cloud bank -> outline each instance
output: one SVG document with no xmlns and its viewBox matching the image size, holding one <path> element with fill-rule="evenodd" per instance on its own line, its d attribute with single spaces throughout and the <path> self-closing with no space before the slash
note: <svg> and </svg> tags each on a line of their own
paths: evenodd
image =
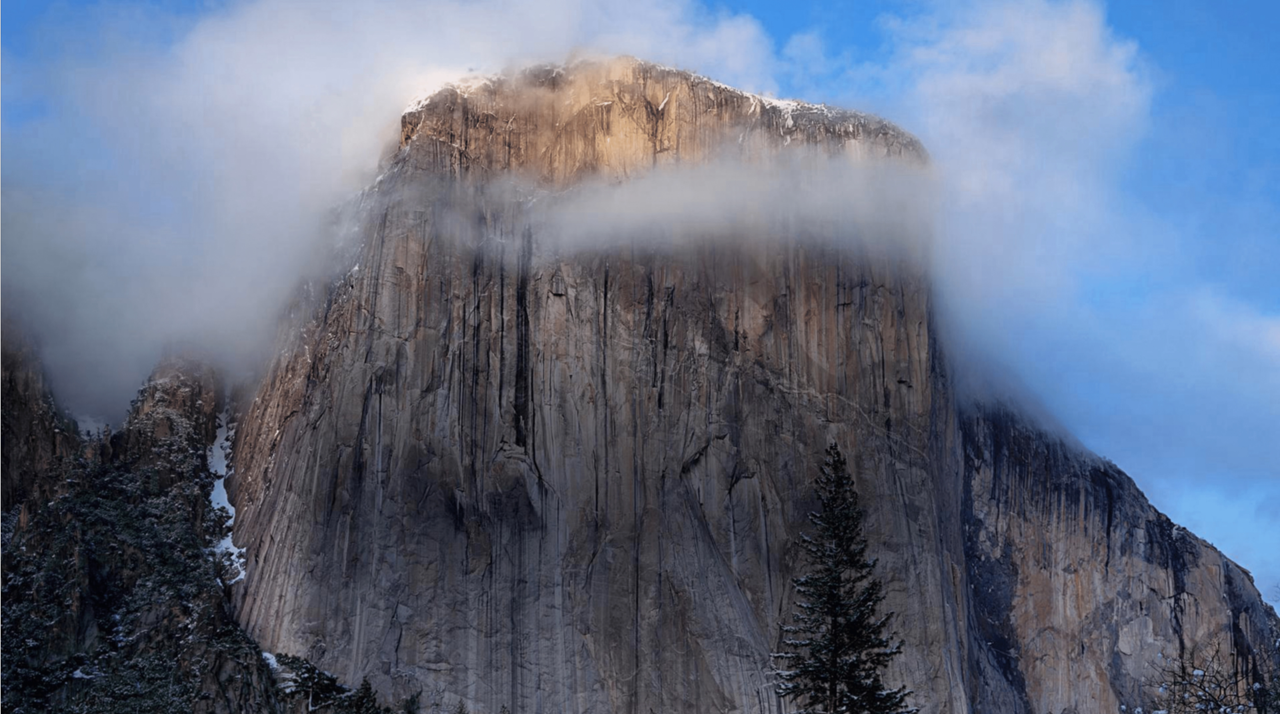
<svg viewBox="0 0 1280 714">
<path fill-rule="evenodd" d="M 748 160 L 730 155 L 695 165 L 668 165 L 622 183 L 590 182 L 542 202 L 546 207 L 532 211 L 542 241 L 559 251 L 641 242 L 650 249 L 663 250 L 692 242 L 740 241 L 749 236 L 786 236 L 841 245 L 864 252 L 872 251 L 921 266 L 929 250 L 936 212 L 933 173 L 925 167 L 894 161 L 859 161 L 796 149 L 764 160 Z"/>
<path fill-rule="evenodd" d="M 1171 199 L 1149 174 L 1172 154 L 1194 151 L 1201 134 L 1188 130 L 1185 116 L 1168 117 L 1156 105 L 1159 74 L 1133 42 L 1115 34 L 1096 2 L 991 2 L 949 7 L 915 18 L 882 20 L 891 49 L 885 62 L 847 68 L 844 98 L 883 108 L 917 132 L 935 159 L 941 189 L 934 277 L 948 346 L 985 389 L 1026 389 L 1087 446 L 1121 463 L 1158 507 L 1253 570 L 1260 589 L 1274 600 L 1280 595 L 1280 453 L 1273 447 L 1280 428 L 1280 352 L 1276 348 L 1280 304 L 1247 299 L 1247 284 L 1258 271 L 1280 274 L 1280 251 L 1238 233 L 1280 228 L 1271 208 L 1242 197 L 1191 193 Z M 1201 159 L 1182 170 L 1221 172 L 1223 167 Z M 984 379 L 994 366 L 1009 375 L 999 380 Z M 1251 247 L 1242 266 L 1237 246 Z"/>
</svg>

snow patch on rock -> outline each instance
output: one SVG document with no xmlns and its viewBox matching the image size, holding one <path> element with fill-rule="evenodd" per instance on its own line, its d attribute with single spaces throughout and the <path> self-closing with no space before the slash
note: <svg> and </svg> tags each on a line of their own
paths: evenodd
<svg viewBox="0 0 1280 714">
<path fill-rule="evenodd" d="M 212 507 L 225 509 L 230 514 L 230 525 L 234 526 L 236 510 L 229 500 L 225 485 L 225 480 L 232 470 L 230 465 L 235 433 L 235 427 L 229 423 L 230 415 L 229 410 L 224 410 L 218 417 L 218 429 L 214 444 L 208 449 L 207 458 L 210 470 L 217 477 L 210 498 Z M 231 534 L 214 546 L 217 553 L 229 552 L 236 567 L 236 573 L 231 583 L 238 582 L 244 578 L 245 570 L 245 550 L 234 545 Z"/>
</svg>

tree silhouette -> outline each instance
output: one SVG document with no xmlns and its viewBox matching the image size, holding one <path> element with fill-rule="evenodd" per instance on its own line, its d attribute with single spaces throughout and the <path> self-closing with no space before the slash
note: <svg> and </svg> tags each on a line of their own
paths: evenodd
<svg viewBox="0 0 1280 714">
<path fill-rule="evenodd" d="M 1157 667 L 1157 685 L 1156 710 L 1174 714 L 1197 714 L 1201 712 L 1212 712 L 1216 714 L 1264 714 L 1275 711 L 1276 704 L 1265 658 L 1256 667 L 1249 667 L 1248 662 L 1238 660 L 1229 651 L 1224 652 L 1219 643 L 1214 642 L 1212 647 L 1193 647 L 1181 658 L 1163 660 L 1163 664 Z"/>
<path fill-rule="evenodd" d="M 893 613 L 878 613 L 883 597 L 881 582 L 874 577 L 875 560 L 867 557 L 868 546 L 863 533 L 863 516 L 846 462 L 836 444 L 829 445 L 821 474 L 816 483 L 821 510 L 808 516 L 815 531 L 801 538 L 807 572 L 792 580 L 798 597 L 791 624 L 782 626 L 783 644 L 789 651 L 773 655 L 780 663 L 778 693 L 798 703 L 798 714 L 908 714 L 916 710 L 905 705 L 906 688 L 888 689 L 882 681 L 881 671 L 900 651 L 900 642 L 894 642 L 888 625 Z"/>
</svg>

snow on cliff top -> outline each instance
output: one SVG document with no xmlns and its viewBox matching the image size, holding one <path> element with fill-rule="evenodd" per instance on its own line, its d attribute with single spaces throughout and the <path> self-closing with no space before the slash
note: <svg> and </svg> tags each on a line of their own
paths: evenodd
<svg viewBox="0 0 1280 714">
<path fill-rule="evenodd" d="M 631 58 L 618 58 L 622 61 L 630 61 L 637 65 L 647 66 L 659 70 L 687 75 L 692 81 L 709 84 L 726 91 L 752 99 L 764 106 L 778 109 L 788 114 L 797 110 L 810 111 L 829 116 L 837 114 L 849 114 L 871 118 L 870 116 L 853 110 L 839 109 L 823 104 L 815 104 L 793 99 L 780 99 L 739 89 L 696 73 L 669 66 Z M 415 97 L 404 110 L 406 114 L 420 110 L 429 105 L 433 98 L 443 90 L 452 89 L 466 97 L 477 91 L 493 84 L 504 76 L 499 73 L 482 74 L 472 73 L 444 80 Z M 554 71 L 558 73 L 573 69 L 580 64 L 594 62 L 599 60 L 581 60 L 574 63 L 555 66 Z"/>
<path fill-rule="evenodd" d="M 749 114 L 758 115 L 769 109 L 780 117 L 789 144 L 789 132 L 799 124 L 860 125 L 872 134 L 885 133 L 893 135 L 910 148 L 911 153 L 927 161 L 927 153 L 919 139 L 899 126 L 878 116 L 860 111 L 790 99 L 780 99 L 738 89 L 696 73 L 629 57 L 621 57 L 610 60 L 584 59 L 561 65 L 534 65 L 517 72 L 483 74 L 458 72 L 451 75 L 441 72 L 434 75 L 437 81 L 426 83 L 432 88 L 409 104 L 404 113 L 408 115 L 421 111 L 448 89 L 465 97 L 497 85 L 507 79 L 525 73 L 546 73 L 553 77 L 591 66 L 638 68 L 677 75 L 695 87 L 708 86 L 750 101 Z M 669 95 L 661 101 L 666 104 Z"/>
</svg>

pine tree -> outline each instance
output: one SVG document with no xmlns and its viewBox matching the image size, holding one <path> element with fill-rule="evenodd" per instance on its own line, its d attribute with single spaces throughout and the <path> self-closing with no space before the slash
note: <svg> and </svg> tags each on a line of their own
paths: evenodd
<svg viewBox="0 0 1280 714">
<path fill-rule="evenodd" d="M 905 706 L 906 688 L 886 689 L 880 672 L 900 651 L 900 642 L 894 643 L 889 628 L 890 614 L 877 613 L 883 598 L 881 583 L 874 576 L 875 560 L 867 557 L 868 546 L 863 534 L 863 517 L 847 464 L 835 443 L 827 448 L 825 463 L 816 484 L 821 510 L 808 516 L 815 533 L 801 537 L 807 572 L 793 580 L 798 598 L 791 624 L 782 626 L 783 643 L 789 651 L 774 655 L 786 668 L 780 668 L 778 693 L 798 703 L 798 714 L 908 714 L 916 710 Z"/>
<path fill-rule="evenodd" d="M 370 683 L 366 677 L 359 687 L 339 709 L 346 714 L 391 714 L 390 710 L 379 705 L 375 694 Z"/>
</svg>

